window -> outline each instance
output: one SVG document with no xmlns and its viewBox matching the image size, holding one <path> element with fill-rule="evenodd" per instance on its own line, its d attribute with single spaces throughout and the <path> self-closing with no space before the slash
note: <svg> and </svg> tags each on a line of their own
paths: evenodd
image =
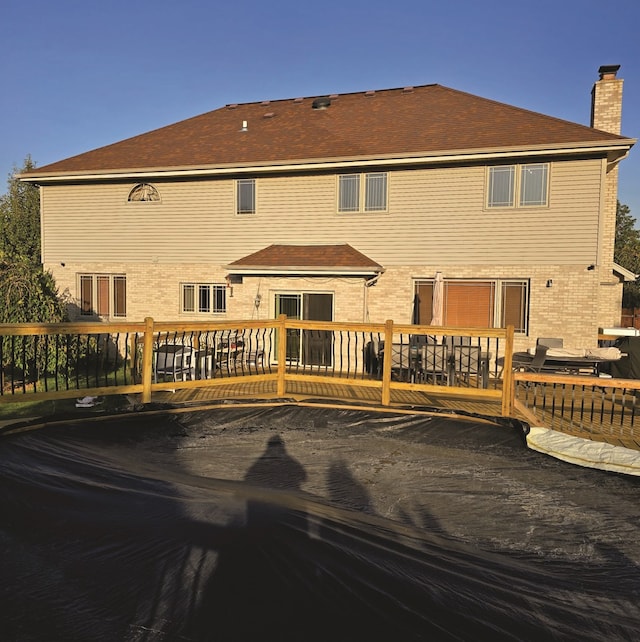
<svg viewBox="0 0 640 642">
<path fill-rule="evenodd" d="M 549 167 L 548 163 L 489 167 L 488 176 L 488 190 L 487 203 L 488 207 L 525 207 L 546 206 L 548 201 L 548 173 Z"/>
<path fill-rule="evenodd" d="M 79 279 L 80 316 L 119 317 L 126 317 L 126 275 L 96 274 L 80 274 Z"/>
<path fill-rule="evenodd" d="M 387 188 L 388 176 L 386 172 L 366 173 L 363 181 L 360 174 L 339 175 L 339 181 L 338 212 L 379 211 L 387 211 Z"/>
<path fill-rule="evenodd" d="M 236 214 L 255 214 L 256 210 L 256 186 L 255 179 L 240 179 L 236 181 Z"/>
<path fill-rule="evenodd" d="M 443 325 L 448 326 L 487 328 L 513 325 L 516 333 L 528 334 L 529 280 L 503 279 L 479 280 L 445 279 L 443 286 Z M 415 282 L 414 320 L 420 324 L 430 324 L 432 320 L 434 279 Z"/>
<path fill-rule="evenodd" d="M 131 202 L 155 202 L 160 201 L 160 197 L 159 193 L 155 187 L 146 183 L 142 183 L 133 187 L 129 194 L 128 201 Z"/>
<path fill-rule="evenodd" d="M 181 311 L 185 313 L 208 314 L 226 312 L 226 286 L 223 284 L 212 284 L 186 283 L 181 285 Z"/>
</svg>

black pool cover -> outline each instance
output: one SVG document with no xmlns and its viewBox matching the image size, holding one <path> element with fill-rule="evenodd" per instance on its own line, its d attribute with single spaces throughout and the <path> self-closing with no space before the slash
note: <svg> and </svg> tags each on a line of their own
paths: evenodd
<svg viewBox="0 0 640 642">
<path fill-rule="evenodd" d="M 589 640 L 639 640 L 640 631 L 640 534 L 638 478 L 577 467 L 526 449 L 523 425 L 435 415 L 386 413 L 290 404 L 277 407 L 230 406 L 180 413 L 147 411 L 0 435 L 0 639 L 4 641 L 232 641 Z"/>
</svg>

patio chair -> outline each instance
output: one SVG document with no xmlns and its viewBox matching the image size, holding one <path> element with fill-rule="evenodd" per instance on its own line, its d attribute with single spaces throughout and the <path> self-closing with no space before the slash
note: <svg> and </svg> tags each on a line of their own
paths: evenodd
<svg viewBox="0 0 640 642">
<path fill-rule="evenodd" d="M 195 379 L 196 361 L 194 348 L 178 344 L 163 344 L 158 347 L 155 354 L 154 371 L 154 379 L 156 383 L 159 376 L 165 378 L 170 376 L 173 382 L 179 379 L 186 381 L 188 378 Z"/>
<path fill-rule="evenodd" d="M 540 373 L 544 368 L 547 352 L 549 347 L 543 344 L 536 345 L 535 353 L 531 361 L 526 364 L 519 364 L 518 367 L 526 371 Z"/>
<path fill-rule="evenodd" d="M 411 346 L 405 343 L 393 343 L 391 353 L 391 364 L 392 378 L 396 380 L 405 381 L 409 381 L 411 378 L 415 367 L 415 363 L 412 363 Z"/>
<path fill-rule="evenodd" d="M 421 373 L 421 378 L 426 382 L 438 383 L 438 381 L 444 381 L 450 384 L 451 376 L 451 365 L 449 359 L 449 352 L 447 346 L 441 345 L 426 344 L 422 348 Z"/>
<path fill-rule="evenodd" d="M 454 345 L 452 353 L 452 376 L 455 380 L 463 382 L 470 386 L 475 377 L 476 387 L 488 388 L 488 359 L 483 355 L 480 347 L 476 345 Z"/>
<path fill-rule="evenodd" d="M 235 363 L 235 370 L 242 372 L 242 374 L 248 373 L 249 374 L 256 374 L 260 371 L 264 371 L 264 350 L 260 349 L 254 349 L 256 350 L 244 351 L 238 354 Z"/>
</svg>

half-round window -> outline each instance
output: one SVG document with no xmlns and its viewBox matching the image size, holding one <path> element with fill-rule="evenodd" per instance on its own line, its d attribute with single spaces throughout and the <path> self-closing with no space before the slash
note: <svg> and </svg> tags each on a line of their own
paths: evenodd
<svg viewBox="0 0 640 642">
<path fill-rule="evenodd" d="M 128 201 L 131 202 L 151 202 L 160 201 L 160 195 L 155 187 L 147 183 L 141 183 L 133 187 L 129 194 Z"/>
</svg>

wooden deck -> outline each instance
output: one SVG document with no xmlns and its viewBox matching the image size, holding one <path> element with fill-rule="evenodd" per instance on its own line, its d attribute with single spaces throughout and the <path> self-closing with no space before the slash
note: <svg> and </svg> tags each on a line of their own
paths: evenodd
<svg viewBox="0 0 640 642">
<path fill-rule="evenodd" d="M 409 390 L 393 390 L 390 407 L 380 405 L 380 393 L 377 389 L 358 386 L 334 385 L 323 382 L 289 382 L 285 398 L 300 402 L 311 401 L 318 402 L 385 411 L 446 412 L 452 415 L 493 418 L 501 416 L 501 401 L 484 400 Z M 602 421 L 598 421 L 598 417 L 586 424 L 570 413 L 568 404 L 563 408 L 553 396 L 556 392 L 551 390 L 545 398 L 546 409 L 542 412 L 542 398 L 537 399 L 538 406 L 530 411 L 524 403 L 531 405 L 531 399 L 516 399 L 515 418 L 532 425 L 543 426 L 571 435 L 633 449 L 640 450 L 640 424 L 635 428 L 631 412 L 620 418 L 620 410 L 612 410 L 612 399 L 605 397 Z M 229 400 L 243 402 L 273 400 L 277 399 L 275 382 L 230 382 L 230 386 L 182 389 L 175 392 L 155 392 L 153 398 L 155 402 L 164 402 L 192 407 L 205 406 Z M 554 417 L 549 416 L 552 404 L 556 413 Z M 615 419 L 615 424 L 608 420 Z"/>
</svg>

